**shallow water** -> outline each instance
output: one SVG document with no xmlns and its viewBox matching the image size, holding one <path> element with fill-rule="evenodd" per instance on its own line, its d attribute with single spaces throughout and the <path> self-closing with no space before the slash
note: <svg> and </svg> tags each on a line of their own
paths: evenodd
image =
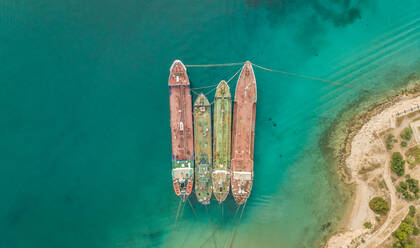
<svg viewBox="0 0 420 248">
<path fill-rule="evenodd" d="M 408 0 L 397 5 L 391 0 L 338 1 L 304 0 L 292 1 L 260 0 L 234 1 L 144 1 L 133 0 L 75 1 L 32 0 L 19 2 L 4 0 L 0 2 L 0 73 L 1 77 L 0 106 L 0 247 L 282 247 L 287 248 L 316 247 L 321 239 L 336 228 L 348 198 L 321 153 L 320 138 L 332 121 L 347 105 L 361 96 L 373 97 L 399 85 L 411 72 L 420 73 L 420 1 Z M 172 190 L 170 172 L 170 140 L 167 80 L 170 65 L 176 57 L 188 64 L 223 63 L 249 60 L 267 67 L 346 83 L 373 90 L 366 92 L 352 88 L 255 69 L 258 87 L 254 187 L 239 224 L 240 214 L 231 197 L 221 207 L 214 201 L 207 209 L 197 203 L 193 196 L 174 225 L 178 201 Z M 188 68 L 193 87 L 207 86 L 229 78 L 238 67 L 218 68 Z M 233 94 L 236 81 L 232 80 L 231 88 Z"/>
</svg>

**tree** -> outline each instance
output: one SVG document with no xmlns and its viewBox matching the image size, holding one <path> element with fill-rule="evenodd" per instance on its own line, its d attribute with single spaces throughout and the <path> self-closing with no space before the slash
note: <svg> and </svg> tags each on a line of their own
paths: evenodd
<svg viewBox="0 0 420 248">
<path fill-rule="evenodd" d="M 411 192 L 413 192 L 415 194 L 419 192 L 418 181 L 418 180 L 412 178 L 408 178 L 406 181 Z"/>
<path fill-rule="evenodd" d="M 402 222 L 399 228 L 402 231 L 408 234 L 409 235 L 413 234 L 413 227 L 407 223 L 406 222 Z"/>
<path fill-rule="evenodd" d="M 372 210 L 373 211 L 378 214 L 382 215 L 386 215 L 388 213 L 389 209 L 388 203 L 383 198 L 379 197 L 375 197 L 370 200 L 369 205 Z"/>
<path fill-rule="evenodd" d="M 404 170 L 405 172 L 404 166 L 405 162 L 403 158 L 403 157 L 400 152 L 395 152 L 392 154 L 391 165 L 391 170 L 399 176 L 405 175 L 404 174 Z"/>
<path fill-rule="evenodd" d="M 408 236 L 407 238 L 407 233 L 402 231 L 398 229 L 398 230 L 393 233 L 394 237 L 401 241 L 403 241 L 407 240 Z"/>
</svg>

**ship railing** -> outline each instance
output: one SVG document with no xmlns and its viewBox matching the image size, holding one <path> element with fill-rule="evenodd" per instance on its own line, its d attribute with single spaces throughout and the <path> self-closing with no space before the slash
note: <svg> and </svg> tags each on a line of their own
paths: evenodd
<svg viewBox="0 0 420 248">
<path fill-rule="evenodd" d="M 252 173 L 250 172 L 234 171 L 233 174 L 233 179 L 240 180 L 252 180 Z"/>
</svg>

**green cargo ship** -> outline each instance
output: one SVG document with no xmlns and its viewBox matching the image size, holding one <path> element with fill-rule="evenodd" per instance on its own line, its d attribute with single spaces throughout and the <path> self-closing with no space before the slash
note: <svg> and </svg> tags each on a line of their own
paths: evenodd
<svg viewBox="0 0 420 248">
<path fill-rule="evenodd" d="M 223 202 L 229 194 L 230 183 L 231 157 L 231 130 L 232 108 L 230 89 L 228 85 L 225 81 L 221 81 L 217 87 L 214 104 L 214 120 L 213 155 L 213 170 L 212 174 L 213 190 L 215 197 L 219 203 Z"/>
<path fill-rule="evenodd" d="M 212 166 L 212 141 L 211 118 L 211 106 L 208 100 L 204 94 L 200 94 L 194 103 L 193 111 L 194 119 L 194 142 L 195 162 L 196 166 L 195 171 L 195 193 L 199 202 L 205 205 L 210 203 L 212 192 L 211 176 Z"/>
</svg>

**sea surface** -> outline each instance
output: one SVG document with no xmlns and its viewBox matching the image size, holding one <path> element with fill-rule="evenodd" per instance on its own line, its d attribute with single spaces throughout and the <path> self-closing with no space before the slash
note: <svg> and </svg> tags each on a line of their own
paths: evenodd
<svg viewBox="0 0 420 248">
<path fill-rule="evenodd" d="M 308 248 L 317 247 L 325 237 L 336 230 L 349 202 L 349 192 L 339 181 L 334 167 L 322 152 L 322 139 L 341 112 L 362 96 L 369 98 L 384 94 L 393 88 L 403 86 L 407 76 L 420 73 L 420 0 L 366 0 L 248 0 L 244 1 L 188 0 L 169 1 L 165 0 L 1 0 L 0 5 L 0 248 L 48 248 L 227 247 L 261 247 Z M 220 206 L 214 199 L 208 208 L 200 205 L 194 196 L 180 206 L 171 186 L 171 152 L 167 79 L 170 65 L 177 58 L 188 64 L 207 64 L 249 61 L 262 66 L 296 74 L 288 74 L 266 71 L 254 67 L 258 88 L 255 152 L 255 171 L 253 191 L 244 209 L 237 207 L 231 197 Z M 227 80 L 238 70 L 238 66 L 187 69 L 193 88 L 217 84 L 222 79 Z M 347 86 L 298 76 L 305 75 L 348 84 Z M 233 94 L 237 78 L 229 83 Z M 213 92 L 208 93 L 209 100 L 214 98 Z"/>
</svg>

